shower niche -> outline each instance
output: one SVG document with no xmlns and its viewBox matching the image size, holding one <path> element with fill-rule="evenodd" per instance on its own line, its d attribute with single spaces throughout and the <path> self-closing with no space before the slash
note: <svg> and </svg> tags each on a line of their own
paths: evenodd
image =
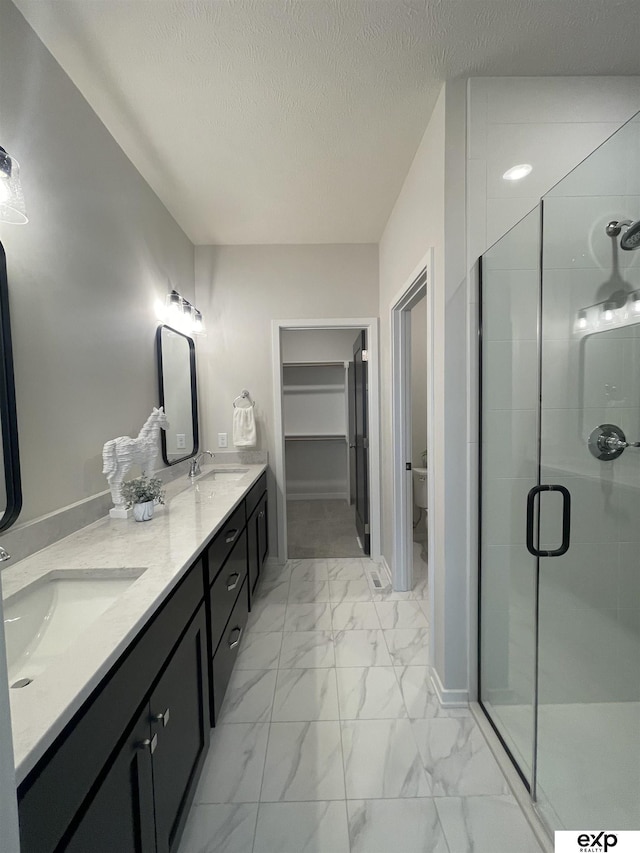
<svg viewBox="0 0 640 853">
<path fill-rule="evenodd" d="M 479 695 L 482 708 L 505 746 L 549 830 L 608 825 L 620 830 L 640 827 L 640 461 L 640 122 L 637 115 L 542 198 L 539 205 L 481 257 L 481 316 L 479 478 Z"/>
</svg>

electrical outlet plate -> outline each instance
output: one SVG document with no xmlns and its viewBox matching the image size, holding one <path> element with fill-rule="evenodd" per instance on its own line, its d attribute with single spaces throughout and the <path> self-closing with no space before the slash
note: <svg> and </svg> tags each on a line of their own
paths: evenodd
<svg viewBox="0 0 640 853">
<path fill-rule="evenodd" d="M 176 449 L 186 449 L 186 434 L 176 434 Z"/>
<path fill-rule="evenodd" d="M 227 433 L 223 432 L 218 433 L 218 448 L 226 448 L 228 445 L 228 438 Z"/>
</svg>

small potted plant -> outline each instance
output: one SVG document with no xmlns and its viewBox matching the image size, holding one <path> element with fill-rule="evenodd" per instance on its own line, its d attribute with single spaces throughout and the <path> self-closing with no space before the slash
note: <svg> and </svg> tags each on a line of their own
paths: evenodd
<svg viewBox="0 0 640 853">
<path fill-rule="evenodd" d="M 158 478 L 148 478 L 143 473 L 141 477 L 126 481 L 122 485 L 121 493 L 126 503 L 126 508 L 133 507 L 133 515 L 136 521 L 146 521 L 153 517 L 155 503 L 164 504 L 165 493 L 162 487 L 162 481 Z"/>
</svg>

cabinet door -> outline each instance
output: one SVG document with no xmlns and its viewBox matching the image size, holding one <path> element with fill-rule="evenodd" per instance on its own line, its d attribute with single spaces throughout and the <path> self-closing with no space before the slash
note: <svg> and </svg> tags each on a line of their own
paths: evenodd
<svg viewBox="0 0 640 853">
<path fill-rule="evenodd" d="M 105 777 L 68 842 L 63 841 L 58 849 L 70 853 L 144 853 L 153 853 L 156 849 L 155 833 L 152 770 L 152 752 L 153 742 L 150 738 L 149 710 L 147 704 L 135 721 Z M 100 732 L 96 732 L 96 738 L 100 738 Z"/>
<path fill-rule="evenodd" d="M 269 548 L 268 537 L 268 514 L 267 493 L 265 493 L 261 499 L 258 508 L 257 524 L 258 528 L 258 544 L 259 566 L 259 572 L 261 571 L 267 557 Z"/>
<path fill-rule="evenodd" d="M 256 586 L 260 569 L 259 543 L 258 530 L 258 507 L 256 507 L 249 519 L 247 526 L 247 559 L 249 579 L 248 587 L 249 591 L 249 601 L 251 602 L 253 592 Z"/>
<path fill-rule="evenodd" d="M 206 624 L 204 607 L 201 606 L 170 659 L 166 668 L 150 698 L 151 730 L 157 737 L 157 747 L 153 756 L 153 770 L 157 844 L 158 853 L 166 853 L 176 849 L 193 795 L 195 783 L 209 743 L 208 687 L 206 650 Z"/>
</svg>

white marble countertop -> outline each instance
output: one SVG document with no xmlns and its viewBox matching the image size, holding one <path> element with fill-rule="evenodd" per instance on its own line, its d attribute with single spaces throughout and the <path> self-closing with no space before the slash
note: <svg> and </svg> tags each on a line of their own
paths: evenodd
<svg viewBox="0 0 640 853">
<path fill-rule="evenodd" d="M 154 518 L 150 522 L 137 523 L 131 518 L 123 520 L 102 519 L 3 570 L 1 577 L 3 597 L 7 598 L 51 570 L 124 569 L 145 569 L 144 573 L 44 672 L 25 688 L 10 690 L 16 784 L 21 782 L 144 625 L 192 564 L 196 556 L 213 536 L 267 466 L 263 464 L 236 464 L 204 464 L 201 475 L 192 483 L 185 477 L 166 484 L 166 505 L 156 507 Z M 209 474 L 214 469 L 248 469 L 239 480 L 215 481 Z"/>
</svg>

